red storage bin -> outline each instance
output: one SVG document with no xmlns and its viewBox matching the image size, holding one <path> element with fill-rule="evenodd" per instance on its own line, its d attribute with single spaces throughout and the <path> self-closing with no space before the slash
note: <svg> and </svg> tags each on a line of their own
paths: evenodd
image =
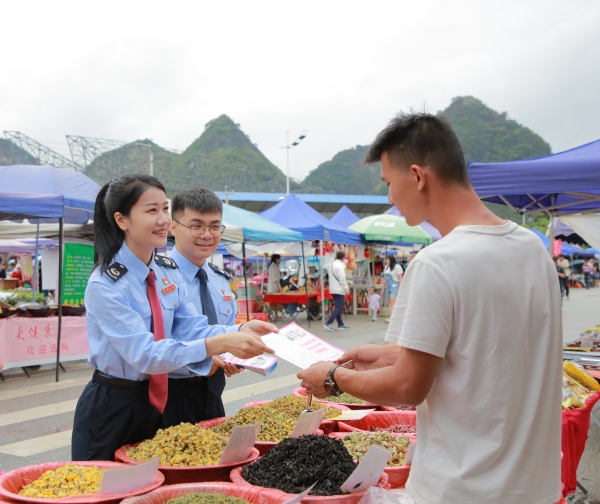
<svg viewBox="0 0 600 504">
<path fill-rule="evenodd" d="M 254 313 L 258 307 L 258 303 L 256 299 L 237 299 L 238 311 L 239 314 Z M 245 307 L 248 306 L 248 309 Z"/>
</svg>

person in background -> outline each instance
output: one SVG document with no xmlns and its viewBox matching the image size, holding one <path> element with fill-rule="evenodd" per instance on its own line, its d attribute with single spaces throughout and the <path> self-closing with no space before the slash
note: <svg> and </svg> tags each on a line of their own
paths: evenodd
<svg viewBox="0 0 600 504">
<path fill-rule="evenodd" d="M 17 279 L 18 281 L 18 285 L 21 286 L 23 285 L 22 273 L 21 266 L 20 264 L 17 264 L 14 270 L 11 272 L 10 277 L 13 279 Z"/>
<path fill-rule="evenodd" d="M 568 259 L 562 254 L 558 256 L 557 263 L 563 270 L 565 276 L 561 278 L 562 289 L 566 295 L 566 299 L 569 299 L 569 295 L 570 291 L 569 284 L 571 274 L 570 263 Z"/>
<path fill-rule="evenodd" d="M 555 504 L 561 501 L 561 442 L 562 336 L 561 301 L 556 269 L 541 240 L 533 233 L 513 222 L 502 220 L 485 207 L 470 184 L 464 153 L 455 132 L 443 116 L 421 113 L 399 114 L 378 136 L 366 155 L 366 163 L 381 162 L 381 177 L 389 189 L 389 202 L 396 205 L 410 226 L 428 220 L 444 237 L 419 252 L 406 272 L 385 338 L 389 345 L 363 345 L 346 352 L 337 363 L 319 362 L 297 374 L 307 392 L 321 398 L 342 392 L 381 405 L 417 405 L 418 442 L 405 488 L 415 503 Z M 338 365 L 352 360 L 345 368 Z"/>
<path fill-rule="evenodd" d="M 344 306 L 344 297 L 349 291 L 349 287 L 346 278 L 345 270 L 346 266 L 343 261 L 346 252 L 340 251 L 336 253 L 336 258 L 332 264 L 329 271 L 329 290 L 334 299 L 334 307 L 331 314 L 324 327 L 328 331 L 334 332 L 335 330 L 332 324 L 335 319 L 338 323 L 337 330 L 346 330 L 350 328 L 345 325 L 342 319 L 342 315 Z"/>
<path fill-rule="evenodd" d="M 594 271 L 595 269 L 593 264 L 590 260 L 586 259 L 583 264 L 582 266 L 582 270 L 584 275 L 585 287 L 587 289 L 589 289 L 592 284 L 593 280 L 592 281 Z"/>
<path fill-rule="evenodd" d="M 377 292 L 375 288 L 371 287 L 369 290 L 369 294 L 368 299 L 369 307 L 372 317 L 372 321 L 377 322 L 377 317 L 378 311 L 380 307 L 380 296 Z"/>
<path fill-rule="evenodd" d="M 4 279 L 7 278 L 7 274 L 8 264 L 9 263 L 3 262 L 0 268 L 0 279 Z"/>
<path fill-rule="evenodd" d="M 565 294 L 564 283 L 566 276 L 565 272 L 563 268 L 558 262 L 557 258 L 553 258 L 553 262 L 556 269 L 559 280 L 560 289 L 562 298 Z"/>
<path fill-rule="evenodd" d="M 10 274 L 15 270 L 17 263 L 15 259 L 11 259 L 8 261 L 8 265 L 7 274 Z"/>
<path fill-rule="evenodd" d="M 171 232 L 175 239 L 175 245 L 169 257 L 175 261 L 186 284 L 189 297 L 193 303 L 198 313 L 206 316 L 209 325 L 222 325 L 234 327 L 239 331 L 240 325 L 235 324 L 235 303 L 230 286 L 230 275 L 224 270 L 208 261 L 218 247 L 225 227 L 222 223 L 222 202 L 211 190 L 199 187 L 192 187 L 176 193 L 171 200 Z M 162 417 L 162 429 L 184 422 L 196 424 L 201 421 L 226 416 L 221 396 L 226 384 L 226 378 L 238 373 L 242 370 L 234 365 L 225 363 L 217 356 L 213 356 L 211 369 L 207 376 L 201 376 L 194 373 L 186 366 L 176 370 L 169 375 L 168 401 Z"/>
<path fill-rule="evenodd" d="M 386 266 L 383 273 L 386 292 L 390 306 L 390 316 L 393 311 L 399 287 L 403 277 L 403 268 L 398 264 L 396 264 L 395 256 L 390 254 L 386 258 Z M 383 320 L 388 323 L 390 322 L 390 317 Z"/>
<path fill-rule="evenodd" d="M 268 293 L 276 293 L 281 292 L 282 289 L 280 284 L 281 276 L 279 266 L 282 257 L 278 254 L 273 254 L 271 257 L 271 261 L 268 270 Z"/>
</svg>

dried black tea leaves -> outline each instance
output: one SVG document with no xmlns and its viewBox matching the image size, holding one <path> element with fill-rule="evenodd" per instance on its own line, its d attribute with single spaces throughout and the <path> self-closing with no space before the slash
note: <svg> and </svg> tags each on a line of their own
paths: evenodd
<svg viewBox="0 0 600 504">
<path fill-rule="evenodd" d="M 255 462 L 242 468 L 242 476 L 245 480 L 253 485 L 278 489 L 288 493 L 300 493 L 317 481 L 310 494 L 323 496 L 338 495 L 343 493 L 340 488 L 356 468 L 357 465 L 350 454 L 341 441 L 327 436 L 308 435 L 295 438 L 285 439 Z"/>
</svg>

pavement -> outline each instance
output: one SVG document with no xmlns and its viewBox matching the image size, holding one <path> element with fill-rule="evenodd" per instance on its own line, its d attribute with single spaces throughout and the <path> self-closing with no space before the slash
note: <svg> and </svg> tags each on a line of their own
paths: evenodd
<svg viewBox="0 0 600 504">
<path fill-rule="evenodd" d="M 92 370 L 83 360 L 64 364 L 66 372 L 60 372 L 59 382 L 55 383 L 55 369 L 49 365 L 30 372 L 30 379 L 19 369 L 11 369 L 4 373 L 5 382 L 0 382 L 0 469 L 7 471 L 19 467 L 51 461 L 70 461 L 70 443 L 74 412 L 77 400 L 92 375 Z M 272 399 L 288 394 L 300 385 L 296 375 L 298 368 L 280 359 L 278 367 L 268 378 L 247 371 L 229 379 L 223 397 L 227 415 L 234 414 L 248 402 Z M 573 289 L 569 300 L 563 301 L 563 332 L 565 341 L 575 338 L 585 329 L 600 324 L 600 289 Z M 361 344 L 370 343 L 382 344 L 387 325 L 382 319 L 374 322 L 366 315 L 344 316 L 345 323 L 350 326 L 350 330 L 331 333 L 325 330 L 320 323 L 312 322 L 310 331 L 337 346 L 348 349 Z M 570 501 L 579 504 L 600 504 L 600 426 L 592 423 L 589 439 L 578 472 L 578 479 L 588 491 L 588 495 L 577 493 L 570 497 Z M 305 327 L 309 327 L 302 313 L 296 322 Z M 600 423 L 600 407 L 595 415 Z M 284 321 L 277 325 L 282 326 L 288 322 Z"/>
</svg>

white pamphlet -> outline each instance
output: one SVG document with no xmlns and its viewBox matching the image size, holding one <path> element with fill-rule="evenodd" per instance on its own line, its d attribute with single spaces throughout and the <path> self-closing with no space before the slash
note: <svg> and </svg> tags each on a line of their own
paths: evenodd
<svg viewBox="0 0 600 504">
<path fill-rule="evenodd" d="M 313 364 L 320 361 L 334 361 L 340 358 L 345 352 L 345 351 L 330 344 L 299 326 L 294 322 L 291 323 L 280 329 L 278 333 L 271 333 L 262 337 L 263 342 L 275 351 L 275 355 L 303 369 L 310 367 Z"/>
<path fill-rule="evenodd" d="M 371 486 L 376 486 L 384 470 L 391 455 L 389 451 L 376 445 L 371 445 L 366 455 L 354 471 L 341 487 L 341 491 L 352 493 L 362 492 Z"/>
<path fill-rule="evenodd" d="M 218 464 L 223 464 L 242 461 L 247 459 L 250 455 L 253 447 L 256 442 L 257 437 L 261 424 L 257 423 L 258 424 L 245 425 L 243 426 L 239 425 L 235 426 L 220 460 Z"/>
<path fill-rule="evenodd" d="M 241 359 L 236 357 L 230 353 L 227 352 L 218 356 L 225 362 L 231 363 L 241 368 L 247 369 L 263 376 L 267 376 L 275 370 L 278 364 L 277 357 L 269 354 L 263 354 L 250 359 Z"/>
<path fill-rule="evenodd" d="M 290 436 L 292 438 L 301 437 L 299 436 L 312 434 L 316 431 L 325 417 L 327 411 L 327 407 L 309 412 L 304 412 L 300 414 L 298 421 Z"/>
<path fill-rule="evenodd" d="M 159 466 L 160 456 L 150 461 L 135 465 L 131 465 L 122 469 L 111 469 L 104 470 L 100 493 L 115 494 L 129 492 L 148 486 L 153 482 Z"/>
</svg>

